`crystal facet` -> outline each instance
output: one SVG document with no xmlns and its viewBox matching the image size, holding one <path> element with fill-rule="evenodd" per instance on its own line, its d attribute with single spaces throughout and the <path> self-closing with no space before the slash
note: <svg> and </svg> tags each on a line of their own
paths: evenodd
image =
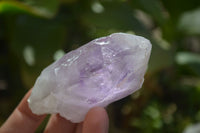
<svg viewBox="0 0 200 133">
<path fill-rule="evenodd" d="M 34 114 L 40 114 L 51 113 L 49 114 L 57 113 L 69 120 L 75 123 L 83 121 L 85 116 L 89 109 L 95 106 L 99 106 L 104 107 L 113 102 L 129 95 L 141 88 L 144 78 L 143 79 L 147 66 L 151 51 L 151 42 L 142 37 L 124 33 L 114 33 L 109 36 L 96 39 L 79 48 L 68 53 L 43 70 L 41 74 L 36 81 L 29 99 L 28 98 L 29 106 Z"/>
</svg>

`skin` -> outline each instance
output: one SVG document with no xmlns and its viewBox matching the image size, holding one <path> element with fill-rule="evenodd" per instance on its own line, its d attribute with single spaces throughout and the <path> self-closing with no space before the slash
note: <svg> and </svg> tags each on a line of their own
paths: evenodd
<svg viewBox="0 0 200 133">
<path fill-rule="evenodd" d="M 96 107 L 91 109 L 90 109 L 86 116 L 84 121 L 80 123 L 72 123 L 69 121 L 65 119 L 58 114 L 55 114 L 51 116 L 46 127 L 44 131 L 44 133 L 91 133 L 108 133 L 108 129 L 109 121 L 107 113 L 105 109 L 100 107 Z M 0 129 L 0 133 L 34 133 L 45 117 L 45 115 L 41 115 L 39 116 L 32 113 L 28 106 L 28 104 L 27 100 L 30 95 L 31 91 L 29 91 L 24 97 L 20 103 L 13 112 L 7 120 L 1 127 Z"/>
</svg>

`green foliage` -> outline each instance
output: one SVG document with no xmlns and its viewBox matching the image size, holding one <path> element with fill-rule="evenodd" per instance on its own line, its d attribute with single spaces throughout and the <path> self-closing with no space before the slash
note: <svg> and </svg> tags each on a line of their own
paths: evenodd
<svg viewBox="0 0 200 133">
<path fill-rule="evenodd" d="M 200 20 L 200 8 L 197 9 L 196 8 L 193 12 L 193 10 L 182 14 L 181 18 L 180 19 L 179 26 L 180 30 L 181 30 L 186 34 L 193 35 L 197 35 L 195 34 L 199 35 L 200 33 L 200 26 L 199 28 Z M 191 22 L 192 20 L 192 24 Z"/>
<path fill-rule="evenodd" d="M 56 0 L 34 0 L 36 1 L 28 0 L 23 1 L 25 2 L 11 1 L 1 1 L 0 4 L 0 11 L 1 13 L 10 14 L 17 14 L 24 13 L 32 15 L 41 16 L 41 17 L 50 18 L 54 16 L 58 7 L 58 1 Z"/>
<path fill-rule="evenodd" d="M 67 52 L 76 48 L 95 38 L 107 35 L 114 32 L 126 32 L 143 36 L 151 40 L 153 47 L 148 71 L 146 75 L 145 81 L 142 89 L 128 97 L 113 104 L 108 107 L 108 111 L 110 119 L 110 133 L 120 133 L 145 132 L 149 133 L 160 132 L 168 133 L 177 132 L 183 132 L 188 126 L 200 122 L 200 51 L 200 30 L 199 26 L 200 20 L 200 4 L 198 0 L 183 1 L 181 0 L 118 0 L 102 0 L 98 1 L 86 0 L 7 0 L 1 0 L 0 3 L 0 110 L 0 125 L 4 122 L 27 90 L 32 87 L 41 70 L 54 61 L 55 56 L 61 55 L 63 51 Z M 45 121 L 38 130 L 39 133 L 44 129 Z"/>
</svg>

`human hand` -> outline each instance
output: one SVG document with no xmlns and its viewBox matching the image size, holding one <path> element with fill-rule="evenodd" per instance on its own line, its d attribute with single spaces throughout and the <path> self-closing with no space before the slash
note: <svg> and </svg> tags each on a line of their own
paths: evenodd
<svg viewBox="0 0 200 133">
<path fill-rule="evenodd" d="M 84 121 L 81 123 L 72 123 L 69 121 L 61 117 L 60 115 L 56 114 L 51 116 L 46 127 L 44 131 L 46 133 L 97 133 L 107 133 L 108 131 L 108 124 L 109 122 L 107 114 L 104 108 L 99 107 L 95 107 L 90 110 L 87 114 Z M 28 106 L 28 104 L 27 100 L 30 95 L 31 91 L 29 91 L 25 96 L 17 107 L 8 119 L 3 125 L 0 129 L 0 133 L 34 133 L 37 128 L 45 118 L 45 115 L 41 115 L 39 116 L 32 113 Z"/>
</svg>

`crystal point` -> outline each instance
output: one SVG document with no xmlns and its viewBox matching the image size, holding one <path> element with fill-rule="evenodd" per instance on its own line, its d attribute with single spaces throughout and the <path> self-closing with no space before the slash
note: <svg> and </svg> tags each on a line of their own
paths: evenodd
<svg viewBox="0 0 200 133">
<path fill-rule="evenodd" d="M 86 114 L 90 108 L 97 106 L 104 107 L 113 102 L 130 95 L 141 87 L 143 83 L 145 71 L 146 71 L 151 51 L 151 42 L 142 37 L 124 33 L 115 33 L 105 37 L 96 39 L 79 48 L 68 53 L 43 70 L 41 74 L 37 79 L 32 91 L 31 95 L 28 100 L 29 106 L 33 113 L 40 115 L 41 114 L 52 113 L 58 113 L 65 118 L 75 123 L 83 121 Z"/>
</svg>

